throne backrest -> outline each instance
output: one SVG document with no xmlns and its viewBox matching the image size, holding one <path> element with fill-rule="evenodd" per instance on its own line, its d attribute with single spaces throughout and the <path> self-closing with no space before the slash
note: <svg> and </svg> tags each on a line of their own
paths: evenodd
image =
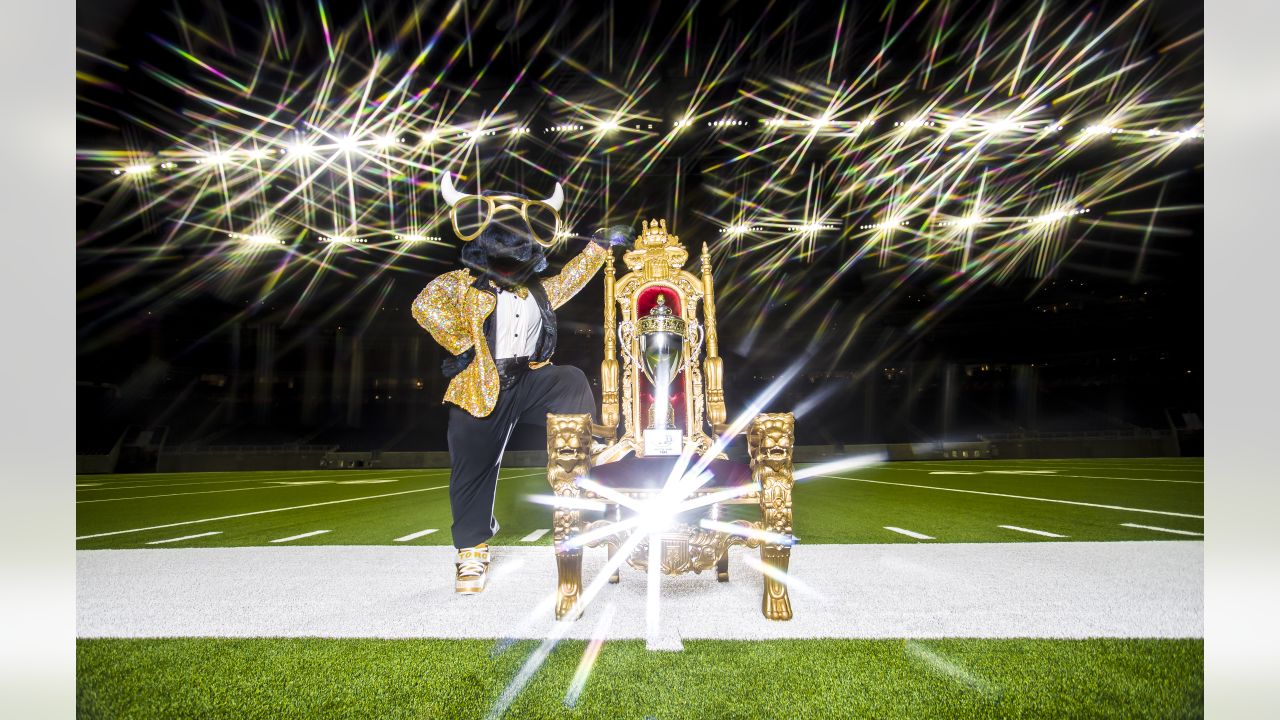
<svg viewBox="0 0 1280 720">
<path fill-rule="evenodd" d="M 682 428 L 685 444 L 692 443 L 699 452 L 707 450 L 714 440 L 715 428 L 724 423 L 723 366 L 718 353 L 714 292 L 710 258 L 705 242 L 702 248 L 700 276 L 683 269 L 689 255 L 677 236 L 668 233 L 664 219 L 644 222 L 634 248 L 624 254 L 623 261 L 630 271 L 616 280 L 612 254 L 605 263 L 605 357 L 602 367 L 602 425 L 622 426 L 618 442 L 643 455 L 642 430 L 647 426 L 655 397 L 661 396 L 635 362 L 641 352 L 635 327 L 638 320 L 649 314 L 661 296 L 674 315 L 696 329 L 684 340 L 683 355 L 687 360 L 670 385 L 670 400 L 676 424 Z"/>
</svg>

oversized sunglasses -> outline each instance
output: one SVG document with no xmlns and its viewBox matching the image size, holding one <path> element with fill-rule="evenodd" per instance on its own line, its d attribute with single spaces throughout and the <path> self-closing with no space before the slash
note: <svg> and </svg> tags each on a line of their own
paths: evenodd
<svg viewBox="0 0 1280 720">
<path fill-rule="evenodd" d="M 557 183 L 553 195 L 545 200 L 533 200 L 512 195 L 496 194 L 486 195 L 464 194 L 454 188 L 451 173 L 443 172 L 440 184 L 441 195 L 450 208 L 450 216 L 454 231 L 461 241 L 470 242 L 480 235 L 499 212 L 509 211 L 519 216 L 524 222 L 534 240 L 544 247 L 549 247 L 554 244 L 561 230 L 561 220 L 559 212 L 564 200 L 563 188 Z"/>
<path fill-rule="evenodd" d="M 554 244 L 561 228 L 561 219 L 558 211 L 545 201 L 527 199 L 509 195 L 463 195 L 451 208 L 450 215 L 453 228 L 458 238 L 464 242 L 470 242 L 480 235 L 499 213 L 509 212 L 519 216 L 524 222 L 532 238 L 542 246 L 549 247 Z"/>
</svg>

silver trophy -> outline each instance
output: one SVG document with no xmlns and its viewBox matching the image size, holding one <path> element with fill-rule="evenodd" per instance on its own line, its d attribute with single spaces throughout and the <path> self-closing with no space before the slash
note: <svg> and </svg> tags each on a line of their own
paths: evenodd
<svg viewBox="0 0 1280 720">
<path fill-rule="evenodd" d="M 687 320 L 674 314 L 667 302 L 666 295 L 659 294 L 650 313 L 638 319 L 633 328 L 630 323 L 620 323 L 619 334 L 624 350 L 630 354 L 634 336 L 641 357 L 632 359 L 654 387 L 654 398 L 650 408 L 648 427 L 644 431 L 644 455 L 679 455 L 682 448 L 682 430 L 676 426 L 674 406 L 670 401 L 670 384 L 688 365 L 684 350 L 687 341 L 695 358 L 701 343 L 701 326 L 695 321 Z"/>
</svg>

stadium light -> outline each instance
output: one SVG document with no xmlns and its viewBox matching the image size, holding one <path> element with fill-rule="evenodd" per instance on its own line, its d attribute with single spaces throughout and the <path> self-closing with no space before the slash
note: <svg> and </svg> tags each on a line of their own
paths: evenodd
<svg viewBox="0 0 1280 720">
<path fill-rule="evenodd" d="M 434 143 L 437 138 L 437 134 L 435 130 L 428 130 L 421 135 L 420 140 L 420 144 L 428 146 Z"/>
<path fill-rule="evenodd" d="M 290 144 L 287 149 L 289 154 L 301 157 L 311 156 L 315 151 L 315 147 L 307 141 L 297 141 Z"/>
<path fill-rule="evenodd" d="M 618 130 L 620 126 L 616 119 L 610 119 L 612 120 L 601 121 L 596 127 L 603 132 L 610 132 Z"/>
<path fill-rule="evenodd" d="M 1021 125 L 1014 122 L 1009 116 L 989 123 L 988 128 L 988 132 L 995 134 L 1006 132 L 1016 129 L 1021 129 Z"/>
<path fill-rule="evenodd" d="M 248 243 L 254 244 L 273 245 L 283 245 L 284 241 L 281 239 L 268 234 L 242 234 L 241 233 L 228 233 L 228 237 Z"/>
<path fill-rule="evenodd" d="M 1036 217 L 1035 221 L 1041 223 L 1051 223 L 1060 221 L 1078 215 L 1089 212 L 1088 208 L 1078 208 L 1069 210 L 1065 209 L 1056 210 Z"/>
<path fill-rule="evenodd" d="M 338 149 L 344 152 L 349 152 L 358 149 L 359 141 L 357 137 L 349 134 L 341 137 L 337 140 L 336 145 Z"/>
</svg>

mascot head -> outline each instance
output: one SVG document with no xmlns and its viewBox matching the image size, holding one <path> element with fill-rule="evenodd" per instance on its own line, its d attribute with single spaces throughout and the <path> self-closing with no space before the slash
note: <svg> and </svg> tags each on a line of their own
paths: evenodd
<svg viewBox="0 0 1280 720">
<path fill-rule="evenodd" d="M 462 264 L 504 286 L 523 284 L 547 267 L 545 249 L 554 243 L 561 227 L 560 210 L 565 196 L 559 182 L 550 198 L 532 201 L 522 194 L 486 191 L 478 195 L 462 193 L 455 189 L 450 172 L 445 172 L 440 181 L 441 196 L 450 207 L 450 215 L 455 233 L 464 244 L 461 254 Z"/>
</svg>

